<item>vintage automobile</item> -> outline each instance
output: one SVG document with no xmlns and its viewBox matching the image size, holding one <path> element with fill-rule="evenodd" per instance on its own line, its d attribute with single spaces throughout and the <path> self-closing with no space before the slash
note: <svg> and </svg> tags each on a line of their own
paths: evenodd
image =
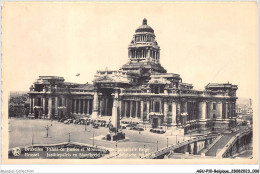
<svg viewBox="0 0 260 174">
<path fill-rule="evenodd" d="M 97 125 L 96 123 L 93 127 L 93 128 L 98 129 L 99 127 L 98 123 Z"/>
<path fill-rule="evenodd" d="M 74 125 L 75 124 L 78 124 L 79 123 L 79 119 L 75 119 L 77 120 L 73 120 Z"/>
<path fill-rule="evenodd" d="M 68 119 L 64 121 L 64 124 L 69 124 L 73 122 L 73 120 L 72 119 Z"/>
<path fill-rule="evenodd" d="M 64 122 L 66 119 L 67 118 L 62 118 L 57 121 L 61 122 Z"/>
</svg>

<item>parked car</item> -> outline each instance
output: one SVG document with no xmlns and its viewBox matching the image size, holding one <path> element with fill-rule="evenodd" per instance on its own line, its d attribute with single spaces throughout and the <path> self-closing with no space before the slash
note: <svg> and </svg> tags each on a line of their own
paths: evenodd
<svg viewBox="0 0 260 174">
<path fill-rule="evenodd" d="M 66 119 L 67 118 L 62 118 L 58 121 L 60 122 L 64 122 Z"/>
<path fill-rule="evenodd" d="M 126 129 L 126 126 L 121 126 L 120 125 L 121 129 Z"/>
<path fill-rule="evenodd" d="M 164 130 L 159 130 L 161 131 L 158 133 L 163 134 L 166 132 Z"/>
<path fill-rule="evenodd" d="M 72 119 L 68 119 L 64 121 L 65 124 L 69 124 L 74 122 L 73 121 Z"/>
<path fill-rule="evenodd" d="M 135 129 L 139 131 L 144 131 L 144 129 L 139 127 L 140 128 Z"/>
<path fill-rule="evenodd" d="M 155 130 L 156 133 L 160 133 L 160 130 L 156 129 L 158 130 Z"/>
<path fill-rule="evenodd" d="M 98 129 L 99 127 L 98 123 L 97 125 L 96 123 L 93 127 L 93 128 Z"/>
<path fill-rule="evenodd" d="M 74 124 L 78 124 L 80 120 L 78 119 L 74 120 L 73 121 Z"/>
</svg>

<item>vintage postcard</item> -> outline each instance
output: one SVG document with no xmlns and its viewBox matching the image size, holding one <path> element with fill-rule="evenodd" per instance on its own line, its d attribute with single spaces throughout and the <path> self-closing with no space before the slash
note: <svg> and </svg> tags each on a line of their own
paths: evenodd
<svg viewBox="0 0 260 174">
<path fill-rule="evenodd" d="M 2 6 L 2 152 L 3 164 L 210 164 L 256 164 L 258 160 L 257 134 L 258 130 L 258 41 L 258 7 L 257 2 L 108 2 L 4 2 Z"/>
</svg>

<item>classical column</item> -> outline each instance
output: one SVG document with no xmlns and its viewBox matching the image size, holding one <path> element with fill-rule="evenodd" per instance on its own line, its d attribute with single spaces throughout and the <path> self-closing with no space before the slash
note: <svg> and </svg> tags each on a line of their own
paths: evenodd
<svg viewBox="0 0 260 174">
<path fill-rule="evenodd" d="M 233 117 L 231 118 L 236 117 L 235 110 L 236 112 L 236 106 L 235 102 L 232 102 L 232 110 L 231 114 L 232 112 L 231 117 Z"/>
<path fill-rule="evenodd" d="M 187 113 L 187 101 L 185 101 L 181 104 L 183 104 L 182 108 L 183 106 L 183 112 L 186 113 Z"/>
<path fill-rule="evenodd" d="M 228 106 L 229 111 L 228 114 L 228 118 L 231 118 L 232 116 L 232 103 L 229 102 L 228 104 L 229 108 Z"/>
<path fill-rule="evenodd" d="M 147 104 L 147 112 L 146 110 L 147 114 L 147 120 L 150 120 L 150 114 L 149 116 L 150 112 L 150 101 L 148 99 Z"/>
<path fill-rule="evenodd" d="M 164 119 L 165 123 L 167 123 L 168 115 L 168 102 L 166 101 L 164 101 Z"/>
<path fill-rule="evenodd" d="M 140 108 L 141 106 L 140 111 L 140 119 L 143 120 L 143 105 L 144 107 L 143 103 L 144 105 L 143 100 L 141 100 L 140 103 Z"/>
<path fill-rule="evenodd" d="M 43 115 L 45 115 L 45 95 L 42 99 L 42 103 L 43 111 Z"/>
<path fill-rule="evenodd" d="M 136 109 L 135 114 L 135 118 L 137 118 L 138 114 L 138 101 L 135 101 L 136 106 L 135 109 Z"/>
<path fill-rule="evenodd" d="M 56 95 L 55 100 L 55 116 L 58 115 L 58 97 Z"/>
<path fill-rule="evenodd" d="M 73 113 L 76 114 L 76 109 L 77 111 L 76 107 L 77 109 L 77 101 L 78 100 L 74 99 L 74 109 Z"/>
<path fill-rule="evenodd" d="M 66 97 L 62 96 L 62 102 L 61 106 L 65 106 L 65 98 Z"/>
<path fill-rule="evenodd" d="M 81 114 L 81 99 L 79 99 L 79 103 L 78 108 L 79 106 L 79 110 L 78 114 Z"/>
<path fill-rule="evenodd" d="M 87 100 L 87 115 L 91 114 L 90 113 L 90 100 Z"/>
<path fill-rule="evenodd" d="M 98 100 L 98 96 L 97 89 L 95 89 L 94 92 L 93 107 L 92 113 L 92 117 L 93 119 L 97 118 L 98 114 L 98 104 L 99 104 Z"/>
<path fill-rule="evenodd" d="M 120 118 L 122 118 L 122 103 L 123 105 L 122 100 L 119 100 L 119 113 L 118 113 Z"/>
<path fill-rule="evenodd" d="M 85 110 L 86 104 L 85 106 L 86 99 L 83 99 L 83 113 L 85 116 L 86 112 L 85 114 Z"/>
<path fill-rule="evenodd" d="M 102 116 L 103 114 L 103 101 L 102 97 L 99 101 L 99 115 Z M 105 113 L 104 112 L 104 114 L 105 114 Z"/>
<path fill-rule="evenodd" d="M 180 119 L 181 115 L 181 106 L 180 102 L 176 102 L 176 109 L 177 111 L 176 112 L 177 116 L 176 114 L 177 119 L 175 120 L 178 120 L 178 124 L 181 120 L 180 121 L 181 117 Z"/>
<path fill-rule="evenodd" d="M 130 118 L 132 118 L 132 114 L 133 106 L 133 101 L 131 99 L 130 104 Z"/>
<path fill-rule="evenodd" d="M 35 97 L 33 95 L 32 102 L 32 113 L 34 113 L 35 100 Z"/>
<path fill-rule="evenodd" d="M 210 104 L 209 108 L 209 112 L 208 115 L 209 113 L 209 118 L 212 119 L 213 117 L 213 102 L 211 102 L 213 101 L 209 102 L 209 106 Z"/>
<path fill-rule="evenodd" d="M 228 102 L 226 102 L 225 105 L 225 118 L 223 119 L 227 119 L 228 117 Z"/>
<path fill-rule="evenodd" d="M 124 112 L 124 116 L 127 117 L 127 101 L 124 101 L 124 108 L 125 106 Z"/>
<path fill-rule="evenodd" d="M 48 102 L 48 118 L 51 119 L 52 117 L 52 99 L 53 98 L 49 97 Z"/>
<path fill-rule="evenodd" d="M 30 115 L 32 112 L 32 97 L 30 95 L 29 99 L 30 107 Z"/>
<path fill-rule="evenodd" d="M 222 119 L 222 102 L 218 102 L 217 105 L 217 119 Z"/>
<path fill-rule="evenodd" d="M 199 101 L 199 114 L 200 118 L 199 116 L 200 120 L 205 120 L 206 118 L 206 102 L 205 101 L 201 101 L 200 103 Z"/>
<path fill-rule="evenodd" d="M 161 100 L 159 101 L 160 107 L 160 113 L 163 113 L 162 105 L 162 101 Z M 159 91 L 160 91 L 160 90 L 159 89 Z"/>
<path fill-rule="evenodd" d="M 172 103 L 172 123 L 175 124 L 176 124 L 176 104 L 174 100 Z"/>
</svg>

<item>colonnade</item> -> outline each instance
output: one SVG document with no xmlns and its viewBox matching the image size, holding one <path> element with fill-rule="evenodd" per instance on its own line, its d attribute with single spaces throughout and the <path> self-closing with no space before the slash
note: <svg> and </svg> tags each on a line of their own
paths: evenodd
<svg viewBox="0 0 260 174">
<path fill-rule="evenodd" d="M 160 52 L 158 50 L 142 49 L 136 49 L 134 50 L 129 50 L 128 54 L 129 56 L 129 58 L 148 58 L 150 57 L 155 59 L 158 60 L 160 59 Z"/>
<path fill-rule="evenodd" d="M 90 115 L 92 111 L 92 99 L 73 99 L 72 102 L 73 104 L 72 109 L 72 113 L 75 114 Z"/>
</svg>

